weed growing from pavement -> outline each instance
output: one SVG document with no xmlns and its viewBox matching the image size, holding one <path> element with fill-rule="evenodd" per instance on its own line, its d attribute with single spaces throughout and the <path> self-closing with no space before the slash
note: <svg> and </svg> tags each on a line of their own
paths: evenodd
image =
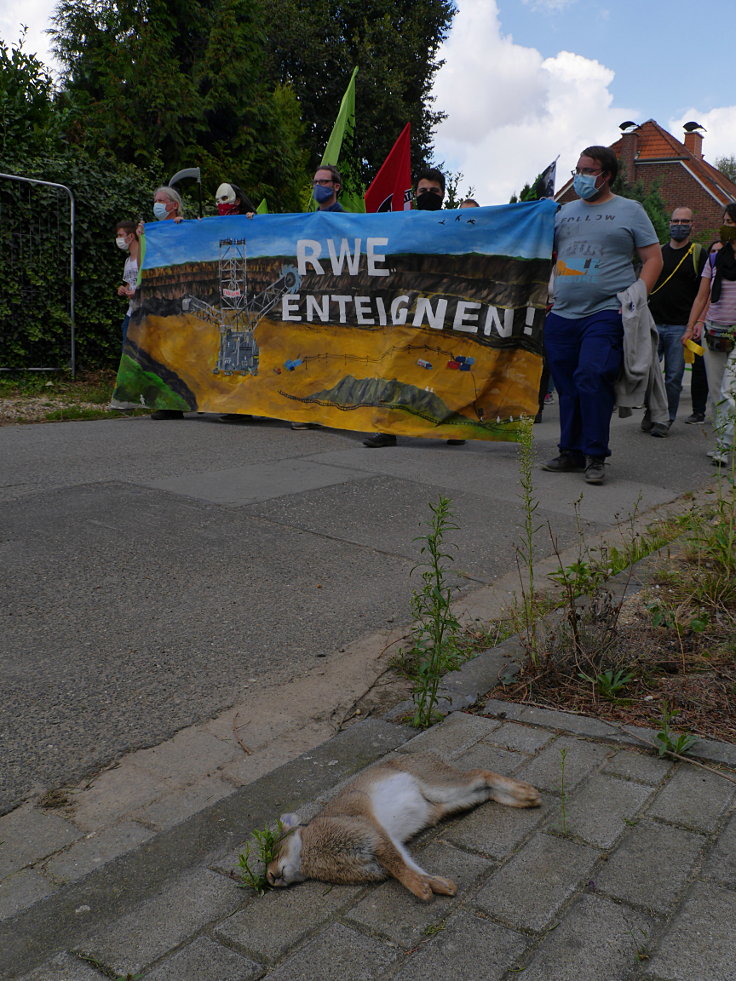
<svg viewBox="0 0 736 981">
<path fill-rule="evenodd" d="M 532 423 L 531 419 L 520 429 L 518 458 L 519 462 L 519 479 L 522 490 L 522 504 L 523 518 L 521 528 L 521 541 L 516 548 L 516 561 L 520 576 L 521 599 L 518 614 L 526 640 L 526 648 L 534 667 L 538 667 L 540 656 L 538 638 L 539 606 L 535 592 L 535 537 L 540 527 L 535 523 L 535 513 L 539 505 L 535 493 L 533 476 L 534 458 L 534 445 Z"/>
<path fill-rule="evenodd" d="M 252 888 L 259 896 L 263 895 L 270 886 L 266 877 L 266 870 L 269 863 L 275 858 L 280 844 L 283 840 L 293 829 L 287 829 L 279 818 L 276 828 L 255 829 L 252 834 L 257 847 L 257 860 L 261 866 L 260 870 L 252 868 L 251 861 L 251 847 L 254 842 L 248 842 L 243 853 L 239 855 L 238 862 L 242 877 L 241 888 Z"/>
<path fill-rule="evenodd" d="M 672 709 L 665 702 L 662 706 L 661 726 L 656 734 L 658 755 L 662 757 L 668 754 L 674 754 L 682 757 L 693 745 L 697 741 L 695 736 L 689 733 L 676 734 L 669 725 L 681 711 Z"/>
<path fill-rule="evenodd" d="M 460 667 L 464 658 L 460 646 L 461 626 L 451 607 L 453 596 L 457 588 L 450 582 L 448 563 L 454 561 L 446 540 L 447 533 L 459 528 L 454 521 L 449 499 L 440 496 L 436 504 L 429 504 L 432 515 L 430 531 L 414 540 L 422 542 L 420 553 L 424 558 L 411 572 L 421 570 L 421 588 L 414 591 L 411 601 L 413 620 L 411 632 L 412 646 L 401 654 L 404 670 L 413 680 L 412 697 L 416 707 L 409 723 L 419 728 L 430 726 L 440 716 L 436 709 L 438 686 L 444 674 Z"/>
<path fill-rule="evenodd" d="M 617 647 L 619 618 L 624 599 L 625 590 L 615 599 L 607 584 L 611 577 L 659 547 L 673 536 L 672 530 L 655 528 L 643 534 L 636 531 L 636 508 L 628 521 L 630 528 L 619 548 L 608 544 L 592 547 L 587 543 L 580 514 L 581 496 L 574 505 L 578 530 L 577 556 L 572 563 L 565 563 L 550 527 L 549 532 L 558 567 L 546 577 L 557 587 L 554 592 L 534 593 L 533 580 L 525 568 L 522 578 L 522 597 L 513 610 L 528 662 L 522 666 L 522 677 L 529 687 L 541 679 L 557 678 L 563 687 L 575 687 L 578 679 L 586 682 L 595 702 L 599 696 L 622 704 L 617 692 L 633 678 L 633 655 L 623 658 Z M 524 560 L 533 552 L 528 542 L 539 529 L 533 526 L 533 516 L 536 506 L 526 456 L 521 452 L 522 481 L 526 513 L 523 544 L 516 554 Z"/>
</svg>

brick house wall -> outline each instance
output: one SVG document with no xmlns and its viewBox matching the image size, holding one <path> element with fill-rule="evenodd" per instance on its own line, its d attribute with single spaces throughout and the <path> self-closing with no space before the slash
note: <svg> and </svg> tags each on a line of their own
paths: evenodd
<svg viewBox="0 0 736 981">
<path fill-rule="evenodd" d="M 715 239 L 725 205 L 736 200 L 736 185 L 705 160 L 702 153 L 703 137 L 699 132 L 686 132 L 684 144 L 676 139 L 652 119 L 625 134 L 611 146 L 630 181 L 640 181 L 647 190 L 659 180 L 659 193 L 670 211 L 681 205 L 690 207 L 693 212 L 698 238 L 707 229 Z M 554 197 L 560 204 L 577 199 L 570 179 Z"/>
</svg>

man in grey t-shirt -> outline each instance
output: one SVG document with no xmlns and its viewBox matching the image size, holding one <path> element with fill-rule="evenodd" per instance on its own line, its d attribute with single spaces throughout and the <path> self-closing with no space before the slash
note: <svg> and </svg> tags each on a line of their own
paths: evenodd
<svg viewBox="0 0 736 981">
<path fill-rule="evenodd" d="M 560 417 L 559 455 L 543 466 L 551 472 L 584 472 L 586 482 L 599 485 L 605 480 L 604 461 L 610 455 L 609 440 L 610 422 L 615 402 L 614 386 L 622 363 L 623 327 L 617 293 L 628 288 L 637 279 L 632 259 L 637 252 L 642 264 L 639 277 L 650 291 L 662 269 L 662 256 L 654 226 L 639 203 L 613 194 L 609 188 L 619 170 L 614 151 L 602 146 L 590 146 L 581 153 L 574 175 L 574 187 L 580 199 L 563 206 L 557 214 L 555 229 L 556 262 L 553 307 L 545 322 L 545 355 L 559 395 Z"/>
</svg>

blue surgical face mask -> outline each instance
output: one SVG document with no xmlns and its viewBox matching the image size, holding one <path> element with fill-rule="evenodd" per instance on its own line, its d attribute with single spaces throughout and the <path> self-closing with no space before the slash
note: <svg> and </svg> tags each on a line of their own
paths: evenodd
<svg viewBox="0 0 736 981">
<path fill-rule="evenodd" d="M 320 204 L 325 202 L 331 198 L 334 192 L 331 186 L 316 185 L 313 189 L 313 197 L 316 202 Z"/>
<path fill-rule="evenodd" d="M 597 196 L 601 189 L 596 187 L 597 175 L 575 174 L 573 181 L 573 187 L 578 196 L 584 200 L 589 200 Z"/>
<path fill-rule="evenodd" d="M 676 241 L 684 241 L 689 237 L 691 230 L 690 225 L 685 225 L 677 223 L 671 223 L 669 227 L 671 238 Z"/>
<path fill-rule="evenodd" d="M 157 220 L 161 220 L 165 219 L 168 213 L 166 204 L 163 202 L 156 201 L 153 206 L 153 211 L 154 215 Z"/>
</svg>

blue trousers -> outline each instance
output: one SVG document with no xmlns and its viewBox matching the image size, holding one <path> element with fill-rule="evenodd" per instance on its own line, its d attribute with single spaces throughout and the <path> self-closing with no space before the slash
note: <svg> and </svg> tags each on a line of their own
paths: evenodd
<svg viewBox="0 0 736 981">
<path fill-rule="evenodd" d="M 685 368 L 684 349 L 681 340 L 686 328 L 685 326 L 666 324 L 656 324 L 659 337 L 658 352 L 660 360 L 664 359 L 665 381 L 665 386 L 667 397 L 669 418 L 671 422 L 675 419 L 679 405 L 683 376 Z"/>
<path fill-rule="evenodd" d="M 564 318 L 552 312 L 547 316 L 544 331 L 545 354 L 559 395 L 560 427 L 559 450 L 601 458 L 610 456 L 609 441 L 610 423 L 615 403 L 615 384 L 622 362 L 623 327 L 620 313 L 613 310 L 605 310 L 581 319 Z"/>
</svg>

